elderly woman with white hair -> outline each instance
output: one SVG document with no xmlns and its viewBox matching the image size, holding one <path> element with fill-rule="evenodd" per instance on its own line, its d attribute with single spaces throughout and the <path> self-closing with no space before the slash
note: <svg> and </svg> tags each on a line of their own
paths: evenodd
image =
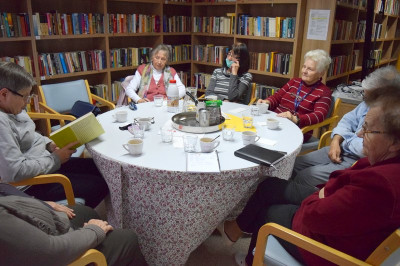
<svg viewBox="0 0 400 266">
<path fill-rule="evenodd" d="M 315 186 L 327 182 L 330 174 L 334 171 L 344 169 L 350 167 L 359 159 L 365 156 L 363 153 L 363 139 L 356 134 L 361 130 L 366 115 L 369 109 L 366 102 L 362 101 L 355 109 L 344 115 L 332 132 L 330 145 L 313 152 L 297 157 L 294 166 L 292 177 L 293 181 L 304 185 Z M 368 75 L 362 82 L 362 86 L 366 100 L 372 97 L 376 98 L 375 94 L 382 95 L 386 93 L 385 88 L 400 84 L 400 74 L 394 66 L 387 66 L 378 69 Z"/>
<path fill-rule="evenodd" d="M 322 122 L 328 114 L 331 103 L 331 90 L 324 84 L 320 81 L 331 63 L 331 59 L 328 54 L 323 50 L 318 49 L 307 52 L 304 57 L 304 63 L 302 67 L 302 73 L 301 78 L 293 78 L 278 91 L 273 95 L 264 100 L 260 98 L 259 103 L 265 103 L 269 104 L 269 109 L 277 113 L 281 117 L 286 117 L 301 128 L 302 127 Z M 304 143 L 311 137 L 312 132 L 309 132 L 304 135 Z"/>
<path fill-rule="evenodd" d="M 166 96 L 166 92 L 168 87 L 169 81 L 171 79 L 175 80 L 179 91 L 179 97 L 183 97 L 185 94 L 185 87 L 177 74 L 176 70 L 168 65 L 170 57 L 170 50 L 168 46 L 163 44 L 161 44 L 151 50 L 151 62 L 147 64 L 143 64 L 139 66 L 134 76 L 131 80 L 125 91 L 127 96 L 129 96 L 135 103 L 141 103 L 153 101 L 154 95 L 162 95 Z"/>
</svg>

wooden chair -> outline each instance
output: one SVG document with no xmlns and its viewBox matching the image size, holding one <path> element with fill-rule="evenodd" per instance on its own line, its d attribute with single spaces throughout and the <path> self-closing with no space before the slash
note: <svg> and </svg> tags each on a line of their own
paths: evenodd
<svg viewBox="0 0 400 266">
<path fill-rule="evenodd" d="M 285 260 L 290 261 L 290 265 L 300 264 L 292 258 L 283 258 L 282 253 L 286 256 L 285 251 L 281 245 L 280 248 L 284 250 L 280 254 L 274 253 L 275 254 L 269 253 L 270 247 L 266 244 L 275 239 L 274 244 L 280 245 L 273 236 L 276 236 L 323 258 L 338 265 L 380 265 L 383 263 L 389 263 L 386 265 L 393 265 L 394 261 L 398 263 L 400 258 L 400 230 L 397 229 L 377 247 L 365 261 L 360 260 L 326 245 L 277 224 L 273 223 L 268 223 L 261 227 L 258 234 L 253 265 L 254 266 L 266 265 L 271 260 L 275 261 L 276 266 L 278 261 L 280 265 L 289 265 L 283 262 Z M 279 249 L 273 247 L 271 248 L 279 252 Z"/>
<path fill-rule="evenodd" d="M 334 104 L 331 108 L 332 108 L 329 112 L 329 114 L 327 118 L 323 121 L 319 123 L 312 125 L 303 127 L 301 130 L 304 135 L 307 132 L 316 130 L 320 130 L 320 134 L 324 132 L 321 132 L 322 129 L 329 130 L 333 130 L 333 128 L 339 120 L 339 114 L 338 116 L 339 107 L 341 103 L 341 99 L 332 97 Z M 312 151 L 317 149 L 319 142 L 320 139 L 313 136 L 305 143 L 303 143 L 302 148 L 300 153 L 303 153 Z"/>
<path fill-rule="evenodd" d="M 67 199 L 68 205 L 75 205 L 75 199 L 71 183 L 69 179 L 65 176 L 60 174 L 48 174 L 46 175 L 41 175 L 25 180 L 17 182 L 10 183 L 11 185 L 18 186 L 32 185 L 52 183 L 59 183 L 63 186 Z M 95 249 L 90 249 L 70 264 L 70 266 L 80 266 L 87 265 L 92 263 L 99 266 L 106 266 L 107 264 L 105 257 L 102 253 Z"/>
</svg>

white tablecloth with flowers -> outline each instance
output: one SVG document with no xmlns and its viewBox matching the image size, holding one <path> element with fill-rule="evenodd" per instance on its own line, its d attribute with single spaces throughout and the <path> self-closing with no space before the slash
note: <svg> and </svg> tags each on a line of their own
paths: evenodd
<svg viewBox="0 0 400 266">
<path fill-rule="evenodd" d="M 279 118 L 281 126 L 276 130 L 269 130 L 263 125 L 267 117 L 276 116 L 272 112 L 255 117 L 255 126 L 260 137 L 259 146 L 288 152 L 287 156 L 276 165 L 276 169 L 258 165 L 234 156 L 233 152 L 243 146 L 240 132 L 235 132 L 234 141 L 224 141 L 221 135 L 218 150 L 221 173 L 186 173 L 186 156 L 178 139 L 187 133 L 175 131 L 173 143 L 162 143 L 158 128 L 169 126 L 172 114 L 167 112 L 165 107 L 154 107 L 153 103 L 138 104 L 138 111 L 131 111 L 126 106 L 97 116 L 106 133 L 86 145 L 109 187 L 110 193 L 110 200 L 106 202 L 108 219 L 114 227 L 134 229 L 138 236 L 141 249 L 149 265 L 183 265 L 193 250 L 209 237 L 219 223 L 226 218 L 238 215 L 259 182 L 266 176 L 274 176 L 286 179 L 290 177 L 295 158 L 300 150 L 303 137 L 298 127 L 288 120 Z M 145 132 L 143 154 L 139 156 L 129 155 L 122 145 L 133 137 L 129 132 L 119 130 L 119 126 L 125 125 L 138 117 L 154 117 L 155 121 L 150 130 Z M 222 112 L 240 116 L 241 109 L 250 107 L 233 103 L 223 103 Z M 112 115 L 118 110 L 128 110 L 128 123 L 116 123 Z M 213 137 L 218 136 L 221 132 L 208 133 L 207 136 Z"/>
</svg>

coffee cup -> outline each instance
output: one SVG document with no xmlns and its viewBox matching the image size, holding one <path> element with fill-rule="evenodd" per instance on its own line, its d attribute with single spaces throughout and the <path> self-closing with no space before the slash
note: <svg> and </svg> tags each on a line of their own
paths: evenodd
<svg viewBox="0 0 400 266">
<path fill-rule="evenodd" d="M 143 144 L 143 140 L 141 139 L 135 139 L 137 138 L 129 140 L 127 144 L 123 144 L 123 146 L 130 154 L 134 155 L 138 155 L 142 154 Z"/>
<path fill-rule="evenodd" d="M 150 129 L 151 124 L 154 124 L 154 118 L 135 118 L 134 121 L 136 123 L 140 126 L 142 126 L 146 131 Z"/>
<path fill-rule="evenodd" d="M 118 122 L 120 123 L 128 121 L 127 120 L 127 115 L 128 115 L 127 111 L 121 110 L 122 111 L 117 111 L 117 112 L 113 114 L 113 118 Z"/>
<path fill-rule="evenodd" d="M 220 142 L 217 140 L 213 140 L 213 138 L 207 138 L 205 137 L 200 139 L 200 147 L 202 152 L 212 152 L 215 148 L 219 146 Z"/>
<path fill-rule="evenodd" d="M 268 129 L 274 129 L 278 128 L 279 124 L 279 121 L 277 119 L 271 118 L 267 118 L 266 124 Z"/>
<path fill-rule="evenodd" d="M 257 133 L 252 131 L 244 131 L 243 133 L 242 131 L 242 136 L 243 144 L 246 145 L 253 144 L 259 140 L 260 138 L 261 137 L 257 136 Z"/>
<path fill-rule="evenodd" d="M 257 106 L 259 109 L 260 114 L 264 114 L 268 112 L 269 106 L 269 104 L 265 103 L 257 103 Z"/>
</svg>

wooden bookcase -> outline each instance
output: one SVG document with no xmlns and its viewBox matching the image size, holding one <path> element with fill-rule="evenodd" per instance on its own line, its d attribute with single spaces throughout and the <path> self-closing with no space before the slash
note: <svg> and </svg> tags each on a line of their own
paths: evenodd
<svg viewBox="0 0 400 266">
<path fill-rule="evenodd" d="M 338 85 L 344 83 L 348 84 L 352 81 L 361 79 L 364 40 L 357 33 L 357 28 L 359 24 L 366 20 L 367 15 L 364 2 L 360 0 L 355 5 L 353 1 L 344 1 L 340 2 L 336 1 L 312 0 L 314 1 L 307 1 L 305 25 L 307 26 L 309 22 L 309 16 L 310 10 L 314 9 L 330 10 L 329 25 L 328 35 L 326 41 L 312 40 L 307 39 L 307 32 L 305 31 L 303 37 L 302 56 L 309 50 L 320 48 L 329 52 L 332 57 L 344 55 L 351 59 L 355 51 L 359 51 L 359 56 L 355 63 L 354 67 L 347 65 L 342 73 L 337 73 L 333 75 L 325 75 L 324 80 L 329 87 L 334 88 Z M 374 23 L 381 24 L 381 34 L 373 45 L 374 49 L 381 51 L 381 59 L 374 64 L 376 68 L 390 64 L 396 65 L 398 59 L 400 48 L 400 33 L 399 28 L 400 24 L 400 20 L 399 16 L 386 13 L 381 17 L 375 9 L 374 16 Z M 335 31 L 335 20 L 351 21 L 352 25 L 348 39 L 342 40 L 334 39 Z"/>
<path fill-rule="evenodd" d="M 358 23 L 366 18 L 366 11 L 360 0 L 358 5 L 343 3 L 335 1 L 315 0 L 243 0 L 220 2 L 200 2 L 194 1 L 188 2 L 160 0 L 92 0 L 88 1 L 74 0 L 16 0 L 14 1 L 0 1 L 0 12 L 25 13 L 29 15 L 31 35 L 26 37 L 0 37 L 0 57 L 28 56 L 32 59 L 34 76 L 38 84 L 48 84 L 84 78 L 89 80 L 89 84 L 106 84 L 110 89 L 112 83 L 134 73 L 137 65 L 113 67 L 110 52 L 114 49 L 148 47 L 153 47 L 161 43 L 172 45 L 192 45 L 190 57 L 170 63 L 178 71 L 185 71 L 192 79 L 194 73 L 201 72 L 211 74 L 215 68 L 220 67 L 221 63 L 202 62 L 193 59 L 193 45 L 202 45 L 229 46 L 235 42 L 245 42 L 250 52 L 257 53 L 279 52 L 292 55 L 291 67 L 286 74 L 250 69 L 254 82 L 281 87 L 290 79 L 299 75 L 303 57 L 306 51 L 318 48 L 327 50 L 332 56 L 343 55 L 351 55 L 355 50 L 359 50 L 360 57 L 354 70 L 348 69 L 342 73 L 324 78 L 328 86 L 333 87 L 341 83 L 346 83 L 361 78 L 361 60 L 364 41 L 355 38 Z M 32 16 L 37 13 L 56 12 L 63 14 L 80 13 L 100 13 L 106 18 L 111 14 L 141 14 L 149 16 L 158 16 L 160 20 L 159 31 L 135 33 L 131 32 L 112 32 L 106 22 L 104 26 L 104 33 L 67 35 L 34 36 Z M 236 28 L 232 33 L 194 32 L 194 17 L 231 17 L 233 13 L 236 23 L 240 16 L 244 14 L 250 17 L 296 17 L 294 38 L 256 36 L 239 34 Z M 85 71 L 51 75 L 39 75 L 39 55 L 43 53 L 62 53 L 82 50 L 101 50 L 105 52 L 105 67 L 99 70 Z M 375 22 L 382 24 L 381 36 L 377 41 L 375 47 L 382 50 L 382 58 L 376 67 L 391 64 L 396 64 L 400 51 L 400 17 L 385 13 L 382 19 L 375 14 Z M 310 9 L 321 9 L 330 10 L 328 37 L 326 41 L 308 40 L 306 32 Z M 167 18 L 178 16 L 190 18 L 191 30 L 169 32 L 164 30 L 163 17 Z M 351 38 L 346 40 L 332 40 L 335 20 L 352 21 Z"/>
</svg>

